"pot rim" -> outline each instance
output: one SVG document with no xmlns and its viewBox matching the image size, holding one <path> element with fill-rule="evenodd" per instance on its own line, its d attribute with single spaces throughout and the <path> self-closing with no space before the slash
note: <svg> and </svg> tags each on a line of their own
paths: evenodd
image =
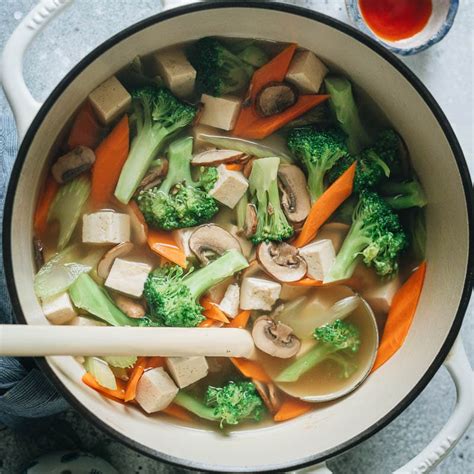
<svg viewBox="0 0 474 474">
<path fill-rule="evenodd" d="M 3 257 L 8 291 L 17 321 L 22 324 L 27 324 L 19 300 L 13 273 L 11 230 L 11 221 L 16 189 L 21 172 L 28 150 L 37 131 L 51 107 L 75 77 L 106 51 L 122 40 L 143 29 L 160 22 L 193 12 L 211 9 L 230 8 L 246 8 L 274 10 L 311 19 L 336 29 L 368 47 L 384 59 L 406 79 L 422 98 L 435 117 L 448 141 L 456 162 L 462 180 L 468 218 L 469 236 L 474 235 L 473 192 L 469 171 L 464 155 L 450 123 L 435 99 L 421 81 L 402 61 L 376 41 L 350 25 L 319 12 L 288 4 L 237 0 L 224 3 L 217 1 L 187 5 L 162 12 L 140 21 L 124 29 L 99 45 L 88 54 L 69 71 L 49 95 L 34 118 L 20 146 L 11 174 L 5 199 L 3 225 Z M 282 464 L 265 466 L 257 472 L 278 472 L 284 470 L 304 468 L 319 463 L 344 452 L 372 436 L 391 422 L 414 401 L 430 381 L 444 361 L 459 332 L 471 295 L 474 276 L 474 242 L 470 239 L 467 268 L 463 290 L 452 326 L 436 357 L 416 386 L 390 411 L 370 427 L 344 443 L 318 454 Z M 48 364 L 46 358 L 35 358 L 36 365 L 46 374 L 61 394 L 78 412 L 104 432 L 135 450 L 151 458 L 176 466 L 194 470 L 222 472 L 256 472 L 251 466 L 239 467 L 230 467 L 188 461 L 154 450 L 137 442 L 114 429 L 80 403 L 74 395 L 70 392 Z"/>
</svg>

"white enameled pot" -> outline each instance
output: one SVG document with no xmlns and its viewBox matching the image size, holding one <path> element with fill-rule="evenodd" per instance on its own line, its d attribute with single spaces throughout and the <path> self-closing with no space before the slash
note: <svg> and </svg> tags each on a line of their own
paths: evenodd
<svg viewBox="0 0 474 474">
<path fill-rule="evenodd" d="M 398 472 L 427 472 L 449 452 L 467 428 L 473 416 L 473 375 L 461 344 L 455 341 L 471 292 L 473 269 L 472 187 L 463 155 L 448 121 L 426 88 L 399 60 L 374 41 L 350 27 L 320 14 L 283 4 L 242 2 L 209 3 L 190 5 L 149 18 L 123 31 L 94 50 L 67 75 L 42 105 L 32 98 L 22 78 L 22 62 L 25 49 L 43 25 L 71 0 L 41 0 L 19 25 L 6 45 L 2 60 L 3 87 L 14 112 L 22 142 L 9 186 L 4 219 L 4 242 L 5 264 L 10 293 L 19 323 L 47 324 L 33 291 L 32 217 L 39 188 L 50 161 L 49 153 L 60 130 L 89 92 L 135 57 L 169 45 L 210 35 L 234 37 L 254 37 L 286 42 L 290 41 L 312 50 L 326 62 L 346 73 L 375 100 L 406 141 L 416 170 L 428 195 L 427 218 L 428 235 L 426 280 L 413 324 L 403 347 L 357 390 L 337 403 L 329 404 L 295 420 L 264 428 L 248 427 L 225 436 L 217 432 L 181 426 L 159 417 L 147 416 L 135 408 L 129 408 L 104 398 L 81 384 L 82 367 L 71 357 L 48 357 L 39 361 L 40 366 L 69 401 L 82 413 L 111 435 L 153 457 L 195 469 L 219 471 L 253 471 L 288 470 L 317 464 L 367 438 L 393 419 L 420 393 L 444 361 L 456 384 L 458 399 L 452 416 L 442 431 L 423 452 Z M 313 472 L 327 470 L 321 465 L 305 469 Z"/>
</svg>

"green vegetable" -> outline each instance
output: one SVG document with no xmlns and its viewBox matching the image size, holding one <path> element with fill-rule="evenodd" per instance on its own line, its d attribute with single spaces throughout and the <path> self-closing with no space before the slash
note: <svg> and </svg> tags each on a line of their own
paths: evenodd
<svg viewBox="0 0 474 474">
<path fill-rule="evenodd" d="M 308 188 L 312 201 L 314 202 L 324 193 L 324 178 L 327 172 L 342 158 L 348 155 L 348 151 L 345 142 L 345 135 L 337 129 L 322 131 L 318 131 L 311 127 L 305 127 L 291 130 L 288 136 L 288 146 L 298 160 L 303 164 L 307 171 L 308 177 Z"/>
<path fill-rule="evenodd" d="M 211 219 L 219 210 L 216 200 L 207 194 L 217 181 L 218 176 L 217 169 L 213 167 L 203 168 L 199 182 L 193 181 L 191 174 L 191 165 L 193 142 L 191 136 L 174 142 L 170 145 L 168 153 L 169 165 L 167 176 L 161 185 L 141 192 L 137 199 L 139 207 L 142 212 L 147 223 L 153 227 L 168 230 L 195 226 Z"/>
<path fill-rule="evenodd" d="M 107 363 L 103 360 L 97 357 L 86 357 L 84 367 L 88 373 L 90 373 L 94 378 L 101 386 L 111 390 L 116 390 L 117 386 L 115 376 Z"/>
<path fill-rule="evenodd" d="M 353 215 L 353 222 L 327 278 L 327 282 L 346 279 L 351 277 L 358 261 L 360 255 L 366 265 L 374 268 L 379 275 L 388 277 L 396 273 L 398 269 L 398 256 L 407 246 L 407 237 L 401 226 L 398 216 L 384 200 L 376 193 L 369 191 L 363 191 Z"/>
<path fill-rule="evenodd" d="M 69 241 L 80 217 L 83 207 L 89 196 L 91 189 L 90 179 L 86 175 L 81 175 L 75 179 L 62 185 L 55 197 L 51 205 L 48 216 L 48 223 L 55 221 L 59 222 L 59 234 L 57 247 L 59 251 L 63 250 Z"/>
<path fill-rule="evenodd" d="M 132 140 L 129 154 L 121 173 L 115 192 L 115 197 L 121 202 L 127 205 L 147 171 L 152 161 L 167 137 L 190 124 L 194 119 L 196 112 L 195 108 L 182 102 L 173 96 L 170 91 L 164 88 L 152 87 L 144 87 L 132 91 L 132 101 L 137 130 L 136 137 Z"/>
<path fill-rule="evenodd" d="M 197 399 L 192 395 L 184 391 L 180 391 L 175 398 L 173 402 L 183 407 L 203 419 L 219 422 L 222 429 L 226 425 L 236 425 L 243 421 L 248 420 L 260 421 L 265 410 L 263 402 L 258 393 L 254 384 L 250 382 L 231 382 L 222 387 L 215 387 L 209 386 L 206 393 L 205 403 Z"/>
<path fill-rule="evenodd" d="M 404 228 L 406 229 L 409 236 L 410 248 L 411 253 L 416 260 L 421 261 L 425 259 L 426 241 L 426 230 L 425 213 L 421 208 L 414 207 L 406 211 L 406 217 L 404 223 Z"/>
<path fill-rule="evenodd" d="M 338 319 L 332 323 L 316 328 L 313 335 L 318 342 L 315 346 L 282 371 L 276 378 L 275 381 L 280 382 L 295 382 L 304 374 L 320 363 L 329 358 L 335 362 L 341 363 L 341 359 L 333 357 L 335 354 L 357 352 L 360 346 L 360 334 L 358 328 L 352 324 Z M 351 369 L 347 363 L 341 365 L 341 372 L 342 376 L 349 374 Z"/>
<path fill-rule="evenodd" d="M 253 67 L 228 50 L 223 44 L 216 39 L 211 37 L 207 37 L 199 40 L 188 49 L 188 59 L 197 72 L 196 81 L 196 86 L 199 93 L 205 93 L 214 96 L 220 96 L 240 91 L 246 88 L 253 73 Z"/>
<path fill-rule="evenodd" d="M 137 356 L 104 356 L 103 359 L 111 366 L 115 368 L 130 368 L 134 366 L 137 360 Z"/>
<path fill-rule="evenodd" d="M 114 303 L 106 291 L 102 288 L 87 274 L 83 273 L 76 280 L 69 288 L 69 294 L 73 303 L 77 307 L 85 310 L 100 319 L 113 326 L 137 326 L 141 325 L 139 319 L 130 318 L 123 313 Z"/>
<path fill-rule="evenodd" d="M 254 44 L 250 43 L 243 47 L 238 52 L 234 51 L 241 60 L 255 68 L 259 68 L 265 64 L 269 61 L 269 56 L 261 48 Z"/>
<path fill-rule="evenodd" d="M 145 283 L 144 294 L 150 313 L 150 319 L 160 325 L 176 327 L 194 327 L 204 320 L 202 313 L 203 308 L 198 301 L 201 295 L 217 284 L 248 266 L 247 260 L 237 250 L 230 250 L 203 268 L 185 275 L 183 269 L 175 264 L 155 269 L 148 277 Z"/>
<path fill-rule="evenodd" d="M 329 104 L 342 130 L 348 135 L 347 144 L 350 152 L 354 154 L 360 153 L 361 150 L 370 144 L 370 138 L 361 120 L 356 103 L 354 98 L 350 81 L 343 77 L 330 76 L 325 79 L 325 85 L 330 97 Z"/>
<path fill-rule="evenodd" d="M 236 214 L 236 218 L 237 226 L 239 231 L 244 231 L 245 229 L 245 225 L 246 217 L 248 202 L 248 197 L 247 193 L 244 193 L 244 194 L 237 204 L 235 208 Z"/>
<path fill-rule="evenodd" d="M 419 181 L 415 177 L 412 180 L 403 182 L 388 182 L 381 186 L 381 193 L 386 202 L 393 208 L 399 210 L 414 207 L 423 208 L 427 203 L 427 199 Z"/>
<path fill-rule="evenodd" d="M 249 179 L 249 190 L 251 197 L 251 201 L 255 206 L 257 210 L 257 229 L 251 240 L 256 244 L 263 241 L 281 241 L 290 237 L 293 235 L 293 228 L 288 222 L 281 207 L 277 180 L 277 176 L 280 159 L 273 156 L 273 158 L 264 158 L 257 160 L 253 163 L 252 170 Z"/>
</svg>

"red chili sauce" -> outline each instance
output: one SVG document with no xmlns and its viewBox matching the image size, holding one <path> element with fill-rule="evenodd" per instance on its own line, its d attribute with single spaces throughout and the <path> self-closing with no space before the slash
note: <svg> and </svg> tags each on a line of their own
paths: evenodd
<svg viewBox="0 0 474 474">
<path fill-rule="evenodd" d="M 365 21 L 372 31 L 378 36 L 386 40 L 393 41 L 409 38 L 422 30 L 427 23 L 432 12 L 432 0 L 359 0 L 359 7 L 362 15 Z"/>
</svg>

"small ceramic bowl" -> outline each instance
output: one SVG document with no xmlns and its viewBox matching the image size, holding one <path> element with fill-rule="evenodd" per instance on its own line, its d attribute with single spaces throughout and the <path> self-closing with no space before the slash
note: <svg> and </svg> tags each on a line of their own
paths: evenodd
<svg viewBox="0 0 474 474">
<path fill-rule="evenodd" d="M 432 5 L 432 13 L 426 25 L 420 32 L 409 38 L 396 41 L 389 41 L 381 38 L 372 31 L 365 21 L 361 13 L 358 0 L 345 0 L 348 15 L 354 25 L 366 34 L 370 36 L 382 44 L 394 53 L 405 56 L 416 54 L 428 48 L 442 40 L 452 27 L 459 5 L 459 0 L 433 0 Z"/>
</svg>

